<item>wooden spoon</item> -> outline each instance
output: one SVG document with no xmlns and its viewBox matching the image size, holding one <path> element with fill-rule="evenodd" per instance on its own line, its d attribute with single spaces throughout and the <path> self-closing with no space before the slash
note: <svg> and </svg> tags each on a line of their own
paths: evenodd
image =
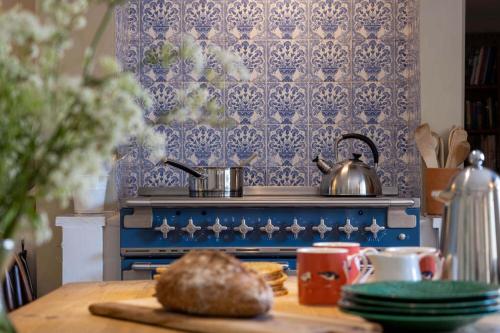
<svg viewBox="0 0 500 333">
<path fill-rule="evenodd" d="M 436 132 L 432 131 L 431 130 L 431 134 L 434 141 L 435 147 L 435 152 L 438 159 L 438 167 L 443 167 L 440 160 L 441 152 L 441 145 L 439 144 L 441 139 L 439 135 Z"/>
<path fill-rule="evenodd" d="M 450 134 L 449 143 L 449 152 L 445 167 L 448 168 L 455 168 L 456 166 L 456 160 L 451 160 L 455 158 L 456 157 L 452 157 L 452 154 L 455 149 L 455 145 L 456 146 L 462 142 L 467 142 L 468 135 L 466 131 L 462 128 L 454 128 Z M 469 145 L 469 149 L 470 151 L 470 147 Z"/>
<path fill-rule="evenodd" d="M 444 145 L 444 141 L 442 137 L 439 138 L 440 153 L 438 157 L 439 159 L 439 164 L 441 168 L 444 168 L 445 166 L 445 154 Z"/>
<path fill-rule="evenodd" d="M 438 163 L 437 158 L 435 150 L 436 150 L 436 143 L 432 136 L 431 131 L 429 125 L 426 123 L 419 126 L 415 131 L 415 141 L 425 163 L 428 168 L 438 168 Z"/>
<path fill-rule="evenodd" d="M 446 166 L 448 168 L 455 168 L 459 166 L 465 161 L 469 154 L 471 148 L 469 142 L 465 141 L 461 141 L 461 142 L 454 144 L 453 149 L 449 154 L 448 156 L 448 160 Z"/>
</svg>

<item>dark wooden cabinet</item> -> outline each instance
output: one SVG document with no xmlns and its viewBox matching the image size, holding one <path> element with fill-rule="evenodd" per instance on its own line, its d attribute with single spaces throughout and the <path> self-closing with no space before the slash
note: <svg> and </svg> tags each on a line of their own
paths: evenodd
<svg viewBox="0 0 500 333">
<path fill-rule="evenodd" d="M 465 90 L 464 119 L 465 127 L 469 134 L 469 141 L 473 149 L 481 149 L 485 154 L 486 158 L 485 165 L 488 167 L 499 171 L 500 165 L 500 113 L 499 109 L 500 89 L 500 34 L 486 33 L 472 33 L 466 35 L 465 62 Z"/>
</svg>

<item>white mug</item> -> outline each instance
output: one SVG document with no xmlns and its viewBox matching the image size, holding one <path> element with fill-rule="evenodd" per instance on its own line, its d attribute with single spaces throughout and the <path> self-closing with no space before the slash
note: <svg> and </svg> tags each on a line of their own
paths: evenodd
<svg viewBox="0 0 500 333">
<path fill-rule="evenodd" d="M 390 247 L 385 249 L 386 252 L 394 253 L 407 254 L 415 254 L 419 256 L 420 260 L 419 265 L 422 275 L 422 279 L 426 280 L 430 280 L 435 279 L 439 276 L 442 269 L 442 261 L 440 257 L 440 252 L 438 249 L 431 247 Z"/>
<path fill-rule="evenodd" d="M 402 253 L 389 251 L 375 254 L 367 254 L 368 257 L 374 268 L 374 273 L 369 282 L 384 281 L 418 281 L 422 280 L 422 274 L 420 268 L 420 260 L 424 255 L 420 255 L 413 253 Z M 441 266 L 437 261 L 439 260 L 436 256 L 432 256 L 436 262 L 437 270 L 434 279 L 440 278 L 441 274 Z"/>
</svg>

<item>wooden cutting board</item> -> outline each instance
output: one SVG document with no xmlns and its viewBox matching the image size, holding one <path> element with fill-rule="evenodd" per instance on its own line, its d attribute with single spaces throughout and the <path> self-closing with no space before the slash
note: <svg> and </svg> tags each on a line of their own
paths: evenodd
<svg viewBox="0 0 500 333">
<path fill-rule="evenodd" d="M 188 332 L 211 333 L 260 333 L 283 332 L 306 333 L 371 333 L 382 332 L 381 327 L 376 324 L 354 320 L 349 320 L 349 316 L 342 318 L 333 318 L 314 316 L 307 316 L 281 312 L 274 312 L 261 317 L 250 319 L 239 319 L 193 316 L 164 311 L 154 297 L 148 298 L 113 302 L 97 303 L 90 305 L 89 309 L 92 314 L 151 325 L 159 326 Z"/>
</svg>

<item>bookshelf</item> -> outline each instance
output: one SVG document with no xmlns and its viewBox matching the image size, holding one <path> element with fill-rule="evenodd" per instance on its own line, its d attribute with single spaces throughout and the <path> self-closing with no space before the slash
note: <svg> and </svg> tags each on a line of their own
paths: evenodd
<svg viewBox="0 0 500 333">
<path fill-rule="evenodd" d="M 485 165 L 490 168 L 494 169 L 498 172 L 500 168 L 500 127 L 498 123 L 500 119 L 499 101 L 500 97 L 500 34 L 496 33 L 476 33 L 472 34 L 466 34 L 465 65 L 465 102 L 464 109 L 465 129 L 468 131 L 469 139 L 472 149 L 481 149 L 485 154 L 486 158 Z"/>
</svg>

